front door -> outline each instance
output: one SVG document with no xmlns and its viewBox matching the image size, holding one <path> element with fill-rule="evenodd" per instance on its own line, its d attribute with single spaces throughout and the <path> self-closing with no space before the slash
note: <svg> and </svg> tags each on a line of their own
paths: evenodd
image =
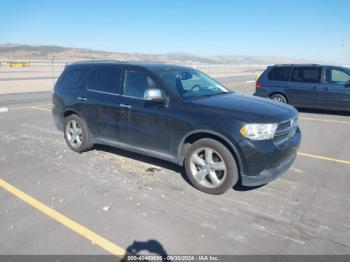
<svg viewBox="0 0 350 262">
<path fill-rule="evenodd" d="M 161 103 L 150 101 L 144 99 L 144 92 L 150 88 L 156 88 L 161 89 L 151 77 L 146 72 L 130 69 L 129 70 L 125 70 L 122 95 L 120 102 L 120 115 L 119 128 L 124 141 L 129 145 L 144 149 L 167 154 L 170 152 L 170 129 L 169 108 L 165 103 Z"/>
<path fill-rule="evenodd" d="M 322 86 L 323 91 L 322 94 L 322 100 L 324 104 L 325 108 L 336 110 L 345 110 L 350 111 L 350 89 L 349 85 L 350 77 L 350 73 L 342 69 L 336 68 L 327 67 L 325 70 L 325 80 Z"/>
</svg>

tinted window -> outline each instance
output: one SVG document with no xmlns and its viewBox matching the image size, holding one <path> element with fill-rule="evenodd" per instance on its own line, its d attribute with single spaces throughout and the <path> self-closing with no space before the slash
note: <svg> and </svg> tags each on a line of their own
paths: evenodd
<svg viewBox="0 0 350 262">
<path fill-rule="evenodd" d="M 98 91 L 116 94 L 120 93 L 121 79 L 121 69 L 119 68 L 100 68 L 95 71 L 92 77 L 90 82 L 89 89 L 93 90 Z"/>
<path fill-rule="evenodd" d="M 292 69 L 292 67 L 277 67 L 272 69 L 271 70 L 267 77 L 269 80 L 280 81 L 287 81 L 289 80 Z"/>
<path fill-rule="evenodd" d="M 293 70 L 291 78 L 291 81 L 296 82 L 301 82 L 316 83 L 320 83 L 321 79 L 321 77 L 322 69 L 317 67 L 295 67 Z"/>
<path fill-rule="evenodd" d="M 79 85 L 88 71 L 90 69 L 86 68 L 83 68 L 85 69 L 74 69 L 67 71 L 67 72 L 63 78 L 61 83 L 59 84 L 64 88 L 79 88 Z"/>
<path fill-rule="evenodd" d="M 146 89 L 153 88 L 157 88 L 157 87 L 155 83 L 146 73 L 139 71 L 126 71 L 125 75 L 124 90 L 124 95 L 133 97 L 144 98 L 144 93 Z"/>
<path fill-rule="evenodd" d="M 347 73 L 341 70 L 333 69 L 327 69 L 326 72 L 326 81 L 327 83 L 344 85 L 344 84 L 349 82 L 350 80 L 350 75 Z"/>
</svg>

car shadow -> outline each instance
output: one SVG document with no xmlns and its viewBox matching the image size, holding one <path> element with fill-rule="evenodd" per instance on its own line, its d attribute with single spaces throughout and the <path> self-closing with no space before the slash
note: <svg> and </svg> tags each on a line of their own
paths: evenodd
<svg viewBox="0 0 350 262">
<path fill-rule="evenodd" d="M 261 188 L 265 186 L 267 184 L 258 186 L 251 187 L 245 186 L 240 183 L 242 182 L 238 182 L 233 188 L 234 191 L 237 191 L 242 192 L 255 190 Z"/>
<path fill-rule="evenodd" d="M 105 145 L 96 145 L 93 147 L 97 150 L 106 152 L 118 155 L 146 163 L 152 165 L 158 166 L 172 171 L 177 173 L 181 175 L 181 176 L 189 185 L 195 189 L 188 177 L 184 168 L 176 164 L 163 160 L 152 157 L 147 156 L 129 151 L 109 146 Z M 232 189 L 235 191 L 243 192 L 250 191 L 263 187 L 265 185 L 254 187 L 248 187 L 241 184 L 240 180 Z"/>
<path fill-rule="evenodd" d="M 346 116 L 350 116 L 350 112 L 344 111 L 334 111 L 323 109 L 315 109 L 301 108 L 297 108 L 299 112 L 306 113 L 318 114 L 323 115 L 331 115 Z"/>
<path fill-rule="evenodd" d="M 189 180 L 183 167 L 173 163 L 163 160 L 148 156 L 121 149 L 105 145 L 96 145 L 93 147 L 97 150 L 103 151 L 114 154 L 129 158 L 135 160 L 139 161 L 152 165 L 158 166 L 175 172 L 180 174 L 185 181 L 192 186 L 192 185 Z"/>
<path fill-rule="evenodd" d="M 149 240 L 147 241 L 135 241 L 130 245 L 128 246 L 126 250 L 127 252 L 121 261 L 125 262 L 130 261 L 135 261 L 135 259 L 130 259 L 130 256 L 141 256 L 139 255 L 150 256 L 160 256 L 163 258 L 156 261 L 170 261 L 168 260 L 167 259 L 167 253 L 161 243 L 155 240 Z M 143 259 L 142 259 L 142 261 L 148 261 Z"/>
</svg>

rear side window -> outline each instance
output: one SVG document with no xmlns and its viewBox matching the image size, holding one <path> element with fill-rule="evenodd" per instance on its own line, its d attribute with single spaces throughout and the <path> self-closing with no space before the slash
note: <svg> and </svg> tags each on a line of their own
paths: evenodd
<svg viewBox="0 0 350 262">
<path fill-rule="evenodd" d="M 66 72 L 60 84 L 61 87 L 65 89 L 76 89 L 80 87 L 80 84 L 83 79 L 87 73 L 89 69 L 87 68 L 82 68 L 80 69 L 73 69 Z"/>
<path fill-rule="evenodd" d="M 268 80 L 279 81 L 289 81 L 290 76 L 292 69 L 292 67 L 277 67 L 271 69 L 267 76 Z"/>
<path fill-rule="evenodd" d="M 89 89 L 91 90 L 109 93 L 115 94 L 119 94 L 120 93 L 121 81 L 122 70 L 119 68 L 100 68 L 95 71 L 90 81 Z"/>
<path fill-rule="evenodd" d="M 322 69 L 319 67 L 294 67 L 291 78 L 291 81 L 296 82 L 318 83 L 322 82 L 321 81 L 321 79 Z"/>
</svg>

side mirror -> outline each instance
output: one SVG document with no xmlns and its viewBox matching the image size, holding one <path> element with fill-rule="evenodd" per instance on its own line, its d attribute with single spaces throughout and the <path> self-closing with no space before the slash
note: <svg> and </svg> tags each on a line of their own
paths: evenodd
<svg viewBox="0 0 350 262">
<path fill-rule="evenodd" d="M 144 93 L 144 99 L 149 100 L 147 101 L 161 102 L 165 102 L 166 99 L 165 98 L 163 95 L 161 90 L 159 89 L 147 89 Z"/>
</svg>

